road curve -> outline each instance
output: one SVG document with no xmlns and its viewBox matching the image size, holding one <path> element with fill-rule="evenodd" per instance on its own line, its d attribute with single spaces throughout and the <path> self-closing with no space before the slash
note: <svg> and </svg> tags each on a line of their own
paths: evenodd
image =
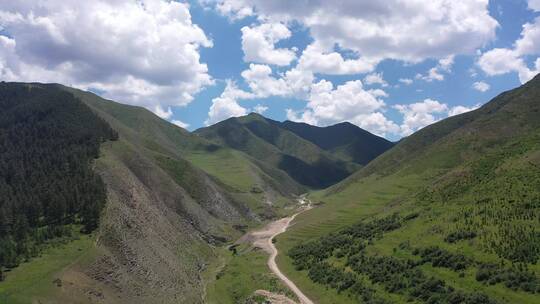
<svg viewBox="0 0 540 304">
<path fill-rule="evenodd" d="M 274 237 L 286 231 L 290 224 L 298 214 L 302 212 L 298 212 L 290 217 L 280 220 L 285 222 L 283 226 L 267 240 L 268 244 L 268 247 L 271 251 L 271 253 L 267 263 L 272 272 L 276 274 L 296 295 L 300 301 L 301 304 L 314 304 L 314 302 L 309 299 L 290 279 L 281 272 L 277 265 L 275 260 L 278 254 L 278 250 L 277 249 L 272 241 Z"/>
</svg>

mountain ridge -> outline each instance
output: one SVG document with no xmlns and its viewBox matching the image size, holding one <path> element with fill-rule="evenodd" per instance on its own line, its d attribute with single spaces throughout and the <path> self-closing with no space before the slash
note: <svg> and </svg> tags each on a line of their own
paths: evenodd
<svg viewBox="0 0 540 304">
<path fill-rule="evenodd" d="M 321 143 L 316 141 L 290 126 L 291 123 L 274 121 L 256 113 L 251 113 L 245 116 L 230 118 L 210 126 L 195 130 L 194 133 L 209 140 L 244 152 L 275 167 L 284 170 L 299 183 L 312 188 L 324 188 L 344 178 L 372 158 L 389 148 L 392 144 L 384 139 L 371 134 L 359 128 L 346 125 L 337 126 L 340 130 L 327 132 L 328 128 L 313 127 L 321 136 L 326 138 L 339 137 L 342 126 L 357 133 L 362 133 L 362 138 L 353 140 L 350 136 L 338 146 L 325 149 L 321 148 Z M 314 174 L 324 180 L 318 181 L 313 178 Z M 372 145 L 375 149 L 368 149 Z M 378 143 L 383 143 L 382 148 Z M 359 164 L 358 159 L 362 159 Z"/>
<path fill-rule="evenodd" d="M 321 127 L 311 125 L 304 123 L 293 122 L 288 120 L 280 123 L 283 127 L 305 139 L 314 143 L 324 150 L 336 154 L 341 154 L 343 159 L 352 161 L 361 165 L 365 165 L 370 161 L 387 150 L 391 148 L 394 144 L 384 138 L 373 134 L 349 122 L 343 122 L 329 126 Z"/>
</svg>

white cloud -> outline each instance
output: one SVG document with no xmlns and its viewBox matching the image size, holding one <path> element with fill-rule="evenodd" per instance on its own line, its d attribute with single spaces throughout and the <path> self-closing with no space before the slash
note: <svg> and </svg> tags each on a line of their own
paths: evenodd
<svg viewBox="0 0 540 304">
<path fill-rule="evenodd" d="M 510 72 L 511 71 L 517 71 L 523 68 L 525 68 L 523 60 L 519 58 L 517 53 L 513 50 L 501 48 L 495 48 L 485 53 L 479 58 L 478 63 L 479 67 L 486 73 L 491 76 L 494 75 L 498 75 Z"/>
<path fill-rule="evenodd" d="M 371 132 L 381 135 L 398 132 L 399 127 L 385 117 L 381 112 L 386 104 L 377 97 L 387 93 L 379 89 L 377 90 L 368 91 L 364 89 L 361 80 L 349 81 L 335 88 L 330 81 L 322 80 L 317 83 L 313 84 L 308 102 L 304 110 L 296 112 L 292 110 L 287 110 L 287 116 L 289 120 L 305 122 L 311 124 L 324 126 L 346 121 L 353 123 Z"/>
<path fill-rule="evenodd" d="M 216 8 L 222 15 L 230 17 L 232 20 L 241 19 L 250 16 L 254 13 L 252 8 L 244 5 L 243 0 L 230 0 L 224 1 L 202 0 L 198 0 L 204 4 L 209 4 L 214 3 L 216 4 Z"/>
<path fill-rule="evenodd" d="M 276 0 L 272 1 L 262 0 L 216 0 L 218 10 L 224 14 L 240 18 L 250 15 L 255 15 L 261 20 L 276 22 L 287 22 L 296 21 L 307 27 L 315 43 L 327 54 L 337 44 L 341 49 L 353 51 L 364 61 L 373 64 L 385 59 L 394 59 L 409 62 L 418 62 L 428 58 L 442 58 L 456 54 L 470 54 L 490 41 L 495 37 L 495 30 L 498 24 L 489 14 L 487 0 L 453 1 L 444 0 L 420 1 L 410 1 L 392 0 L 375 2 L 352 0 L 330 1 L 310 0 L 302 1 Z"/>
<path fill-rule="evenodd" d="M 526 23 L 523 27 L 520 38 L 514 44 L 513 49 L 505 48 L 496 48 L 483 53 L 477 61 L 478 66 L 489 76 L 499 75 L 517 71 L 521 83 L 525 83 L 540 72 L 540 57 L 536 60 L 534 68 L 529 68 L 524 60 L 524 56 L 531 55 L 540 55 L 540 17 L 537 17 L 534 23 Z"/>
<path fill-rule="evenodd" d="M 495 48 L 483 54 L 479 59 L 477 63 L 480 68 L 489 76 L 502 75 L 511 72 L 517 72 L 520 80 L 523 84 L 536 75 L 540 69 L 538 65 L 539 59 L 537 62 L 535 70 L 529 69 L 525 62 L 515 50 L 500 48 Z"/>
<path fill-rule="evenodd" d="M 443 81 L 445 77 L 443 73 L 447 73 L 451 72 L 452 65 L 454 64 L 454 57 L 455 56 L 451 55 L 446 57 L 439 60 L 437 65 L 429 70 L 427 74 L 426 75 L 418 74 L 416 76 L 417 79 L 421 79 L 428 82 L 437 81 Z"/>
<path fill-rule="evenodd" d="M 385 97 L 385 98 L 389 96 L 384 90 L 380 89 L 371 89 L 367 91 L 375 97 Z"/>
<path fill-rule="evenodd" d="M 257 105 L 253 108 L 253 111 L 259 114 L 262 114 L 269 109 L 267 108 L 269 107 L 262 105 L 259 104 Z"/>
<path fill-rule="evenodd" d="M 384 87 L 388 86 L 387 82 L 384 80 L 383 75 L 382 73 L 370 73 L 372 74 L 368 74 L 364 79 L 364 83 L 367 85 L 379 84 L 380 85 Z"/>
<path fill-rule="evenodd" d="M 3 2 L 0 6 L 0 26 L 3 30 L 0 36 L 0 76 L 3 80 L 24 81 L 59 82 L 85 89 L 91 88 L 104 92 L 103 96 L 123 102 L 145 106 L 153 110 L 157 106 L 185 105 L 193 99 L 193 95 L 212 82 L 206 65 L 200 62 L 199 48 L 213 46 L 202 29 L 192 23 L 188 4 L 171 1 L 151 0 L 133 1 L 129 0 L 63 1 L 56 0 L 44 1 L 21 0 L 13 2 Z"/>
<path fill-rule="evenodd" d="M 444 80 L 444 75 L 441 74 L 437 68 L 433 68 L 429 70 L 428 75 L 427 75 L 421 79 L 423 79 L 429 82 L 433 81 L 435 80 L 440 81 Z"/>
<path fill-rule="evenodd" d="M 521 33 L 521 37 L 515 43 L 515 51 L 520 55 L 535 55 L 540 54 L 540 17 L 537 17 L 533 23 L 527 23 L 523 25 L 523 29 Z"/>
<path fill-rule="evenodd" d="M 498 23 L 489 15 L 488 0 L 454 1 L 443 0 L 423 1 L 410 1 L 392 0 L 379 2 L 351 0 L 329 1 L 312 0 L 298 1 L 276 0 L 201 0 L 207 3 L 211 1 L 219 12 L 232 18 L 254 17 L 262 24 L 299 24 L 307 29 L 313 41 L 299 54 L 297 64 L 284 73 L 274 73 L 271 67 L 263 64 L 253 65 L 241 74 L 248 86 L 253 97 L 284 96 L 308 100 L 305 108 L 298 111 L 287 109 L 287 119 L 318 125 L 326 125 L 345 121 L 349 121 L 377 134 L 408 134 L 447 115 L 451 109 L 445 104 L 429 99 L 409 105 L 399 105 L 399 110 L 404 117 L 404 123 L 400 126 L 385 117 L 386 106 L 382 98 L 387 97 L 387 93 L 381 89 L 367 90 L 360 80 L 348 81 L 336 87 L 330 82 L 323 79 L 322 75 L 351 75 L 363 73 L 372 73 L 381 61 L 387 59 L 399 60 L 408 63 L 417 63 L 427 59 L 437 60 L 437 64 L 423 75 L 417 77 L 426 81 L 441 81 L 452 69 L 455 55 L 472 54 L 494 39 Z M 374 73 L 364 79 L 364 84 L 385 84 L 382 74 L 379 80 Z M 400 82 L 407 85 L 412 84 L 413 79 L 403 78 Z M 274 41 L 268 44 L 272 50 L 276 48 Z M 275 63 L 258 59 L 259 63 L 273 64 Z"/>
<path fill-rule="evenodd" d="M 252 92 L 258 97 L 263 98 L 271 96 L 285 96 L 290 94 L 290 89 L 286 82 L 283 78 L 276 78 L 272 76 L 272 69 L 268 65 L 254 64 L 250 64 L 249 69 L 242 72 L 241 74 L 242 76 L 249 86 Z"/>
<path fill-rule="evenodd" d="M 297 68 L 290 69 L 283 75 L 274 75 L 271 67 L 267 65 L 257 64 L 250 64 L 249 69 L 243 71 L 241 75 L 250 88 L 255 98 L 265 98 L 270 96 L 293 97 L 305 99 L 310 89 L 314 79 L 313 73 L 310 71 L 301 70 Z"/>
<path fill-rule="evenodd" d="M 473 88 L 481 92 L 485 92 L 489 90 L 490 89 L 490 85 L 485 82 L 481 81 L 477 82 L 474 82 L 473 84 Z"/>
<path fill-rule="evenodd" d="M 242 116 L 248 114 L 248 110 L 238 104 L 237 100 L 242 99 L 246 99 L 253 98 L 252 94 L 239 89 L 233 81 L 227 81 L 226 87 L 220 96 L 213 99 L 211 107 L 210 107 L 207 120 L 205 122 L 206 125 L 210 125 L 226 119 L 231 117 L 235 117 Z"/>
<path fill-rule="evenodd" d="M 540 0 L 528 0 L 528 5 L 529 9 L 530 9 L 534 11 L 540 11 Z"/>
<path fill-rule="evenodd" d="M 170 122 L 180 127 L 185 129 L 189 127 L 189 124 L 187 123 L 185 123 L 179 120 L 173 120 Z"/>
<path fill-rule="evenodd" d="M 368 72 L 373 70 L 375 66 L 376 61 L 369 61 L 363 58 L 353 59 L 344 59 L 342 55 L 332 49 L 325 49 L 317 44 L 310 44 L 306 48 L 302 53 L 297 68 L 301 70 L 312 71 L 310 72 L 332 75 L 341 75 L 363 73 Z"/>
<path fill-rule="evenodd" d="M 478 104 L 471 107 L 459 106 L 455 106 L 450 109 L 448 113 L 448 116 L 452 116 L 457 115 L 471 111 L 476 109 L 479 108 L 480 105 Z"/>
<path fill-rule="evenodd" d="M 246 100 L 249 99 L 264 98 L 272 96 L 293 97 L 303 99 L 307 98 L 313 82 L 314 77 L 312 73 L 308 71 L 302 71 L 294 68 L 279 77 L 274 76 L 271 68 L 267 65 L 251 63 L 248 70 L 244 70 L 241 74 L 243 78 L 250 88 L 250 92 L 239 89 L 234 82 L 228 81 L 225 89 L 220 97 L 213 99 L 213 103 L 209 111 L 208 118 L 204 124 L 211 124 L 233 116 L 241 116 L 246 114 L 248 110 L 240 106 L 237 101 L 242 99 Z M 266 107 L 258 105 L 253 109 L 260 113 L 264 112 Z"/>
<path fill-rule="evenodd" d="M 444 71 L 449 72 L 450 72 L 454 63 L 454 55 L 450 55 L 446 57 L 439 60 L 438 65 L 439 68 Z"/>
<path fill-rule="evenodd" d="M 404 84 L 407 85 L 411 85 L 413 82 L 413 80 L 409 78 L 401 78 L 400 77 L 399 82 Z"/>
<path fill-rule="evenodd" d="M 405 105 L 395 105 L 394 108 L 398 110 L 403 116 L 403 121 L 400 127 L 402 136 L 407 136 L 418 130 L 439 120 L 441 115 L 445 115 L 448 110 L 448 106 L 445 104 L 435 100 L 429 99 L 425 99 L 424 101 Z"/>
<path fill-rule="evenodd" d="M 281 23 L 266 23 L 252 27 L 245 26 L 241 29 L 242 35 L 242 49 L 244 53 L 244 61 L 251 62 L 273 64 L 281 66 L 289 65 L 291 61 L 295 59 L 295 53 L 291 49 L 281 48 L 276 49 L 274 45 L 279 41 L 290 37 L 291 33 L 286 26 Z"/>
<path fill-rule="evenodd" d="M 165 111 L 160 105 L 156 105 L 153 110 L 154 113 L 158 116 L 163 119 L 169 119 L 173 114 L 171 109 L 169 106 Z"/>
<path fill-rule="evenodd" d="M 314 76 L 312 72 L 300 69 L 296 67 L 290 70 L 285 73 L 284 79 L 290 90 L 290 93 L 294 96 L 301 99 L 306 99 L 308 95 L 309 91 L 314 80 Z"/>
</svg>

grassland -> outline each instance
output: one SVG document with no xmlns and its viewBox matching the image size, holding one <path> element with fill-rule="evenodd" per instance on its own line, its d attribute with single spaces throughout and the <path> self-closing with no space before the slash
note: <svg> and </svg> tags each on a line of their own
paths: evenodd
<svg viewBox="0 0 540 304">
<path fill-rule="evenodd" d="M 62 271 L 74 263 L 78 262 L 83 263 L 93 258 L 96 249 L 94 245 L 95 239 L 94 235 L 80 235 L 77 239 L 64 242 L 57 241 L 54 245 L 50 245 L 41 255 L 11 270 L 8 274 L 5 281 L 0 284 L 0 303 L 21 304 L 33 303 L 37 300 L 46 301 L 51 298 L 62 301 L 61 297 L 58 293 L 59 288 L 54 280 L 57 280 Z"/>
<path fill-rule="evenodd" d="M 315 264 L 307 269 L 299 270 L 294 261 L 287 253 L 300 244 L 323 241 L 330 233 L 337 233 L 362 222 L 367 223 L 397 212 L 402 216 L 417 214 L 413 219 L 402 224 L 398 229 L 382 233 L 366 242 L 366 248 L 356 251 L 367 257 L 380 257 L 384 261 L 416 261 L 415 248 L 426 248 L 434 246 L 453 255 L 462 255 L 470 264 L 463 270 L 449 269 L 428 261 L 413 267 L 423 273 L 429 283 L 438 280 L 464 294 L 475 294 L 466 301 L 474 303 L 538 303 L 540 296 L 537 292 L 540 273 L 538 263 L 540 240 L 539 212 L 540 192 L 540 132 L 539 123 L 534 113 L 538 113 L 539 79 L 519 89 L 505 93 L 479 110 L 435 124 L 408 138 L 345 181 L 324 191 L 310 194 L 312 200 L 321 202 L 320 206 L 299 216 L 292 227 L 278 238 L 277 247 L 282 253 L 278 259 L 279 266 L 307 295 L 321 303 L 350 303 L 359 301 L 351 290 L 346 289 L 339 292 L 328 284 L 315 283 L 314 279 L 321 273 L 314 270 L 325 265 Z M 420 297 L 411 281 L 396 289 L 388 285 L 373 273 L 351 270 L 349 262 L 353 252 L 343 257 L 339 246 L 333 249 L 323 249 L 331 252 L 323 261 L 356 278 L 372 288 L 380 300 L 394 303 L 423 302 L 430 300 Z M 493 265 L 503 277 L 482 279 L 482 265 Z M 433 295 L 432 301 L 443 303 L 448 300 L 444 294 Z M 490 299 L 479 297 L 477 292 L 487 295 Z M 374 275 L 375 281 L 366 275 Z"/>
<path fill-rule="evenodd" d="M 217 272 L 213 272 L 214 277 L 211 280 L 206 290 L 207 294 L 206 301 L 210 304 L 229 304 L 246 303 L 253 298 L 253 293 L 257 290 L 261 289 L 285 295 L 292 299 L 294 296 L 269 269 L 266 264 L 269 255 L 259 249 L 255 249 L 245 244 L 237 247 L 235 253 L 227 248 L 222 248 L 220 254 L 222 260 Z"/>
</svg>

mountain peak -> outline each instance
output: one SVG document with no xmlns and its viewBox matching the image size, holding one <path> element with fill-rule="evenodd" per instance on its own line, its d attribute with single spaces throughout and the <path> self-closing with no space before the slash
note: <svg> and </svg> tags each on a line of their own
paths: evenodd
<svg viewBox="0 0 540 304">
<path fill-rule="evenodd" d="M 252 120 L 266 121 L 267 119 L 267 118 L 260 114 L 255 112 L 251 112 L 248 114 L 243 116 L 237 117 L 236 118 L 241 121 L 254 121 Z"/>
</svg>

